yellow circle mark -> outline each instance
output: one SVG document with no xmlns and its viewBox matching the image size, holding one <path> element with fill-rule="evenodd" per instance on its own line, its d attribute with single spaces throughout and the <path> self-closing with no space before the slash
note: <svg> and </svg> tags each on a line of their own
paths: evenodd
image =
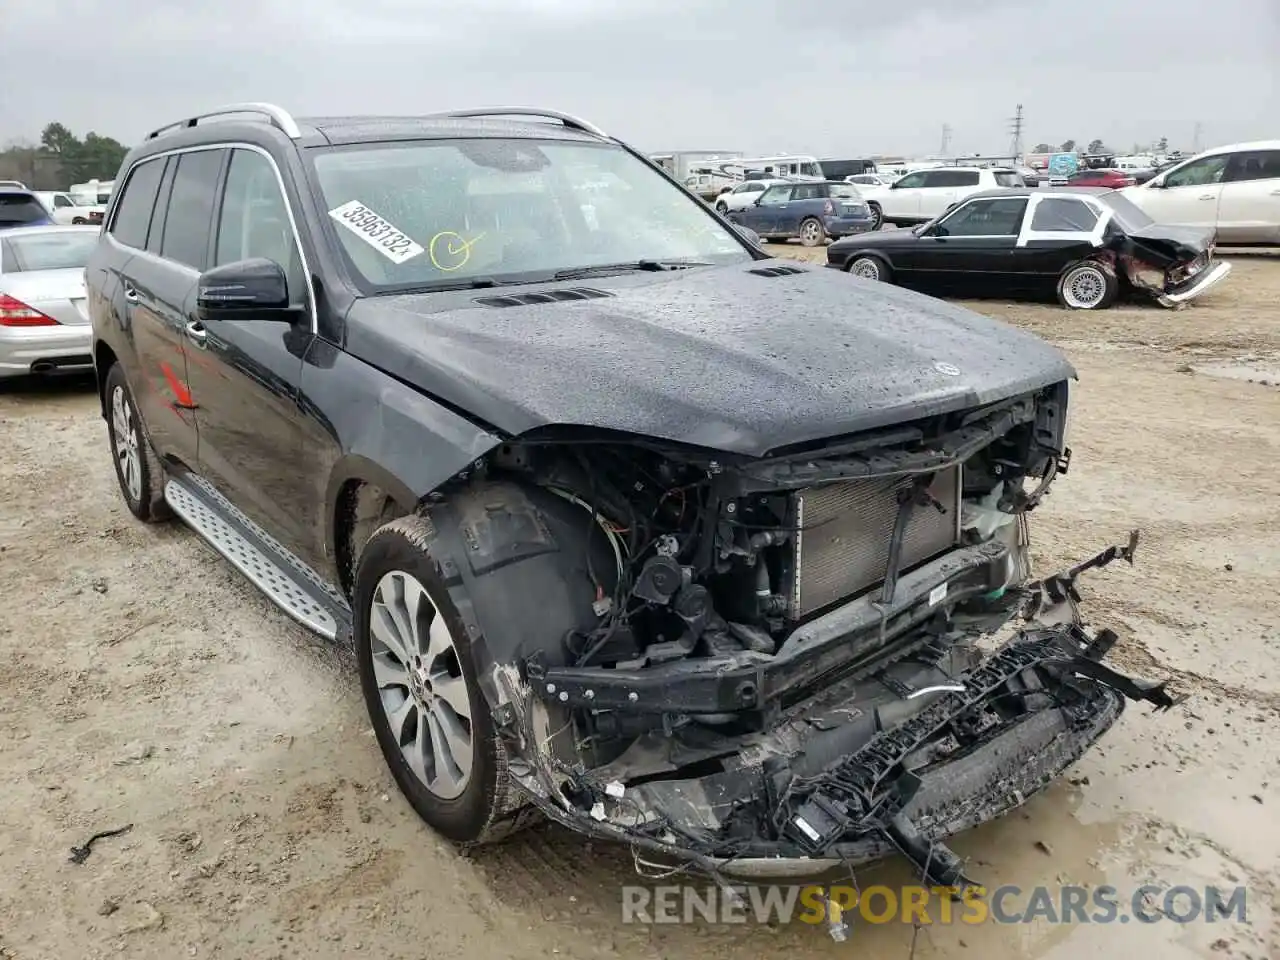
<svg viewBox="0 0 1280 960">
<path fill-rule="evenodd" d="M 441 231 L 432 237 L 428 246 L 429 257 L 433 265 L 442 272 L 450 272 L 458 270 L 465 266 L 470 259 L 472 246 L 484 237 L 484 233 L 468 240 L 455 231 Z"/>
</svg>

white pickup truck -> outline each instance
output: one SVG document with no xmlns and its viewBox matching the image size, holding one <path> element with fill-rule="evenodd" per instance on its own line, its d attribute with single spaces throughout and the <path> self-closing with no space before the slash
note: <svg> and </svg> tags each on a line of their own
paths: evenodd
<svg viewBox="0 0 1280 960">
<path fill-rule="evenodd" d="M 956 203 L 977 192 L 1004 187 L 1019 187 L 1024 185 L 1021 175 L 1012 168 L 947 167 L 914 170 L 888 186 L 874 187 L 859 186 L 859 193 L 870 208 L 877 229 L 885 223 L 903 226 L 925 223 L 939 216 Z"/>
</svg>

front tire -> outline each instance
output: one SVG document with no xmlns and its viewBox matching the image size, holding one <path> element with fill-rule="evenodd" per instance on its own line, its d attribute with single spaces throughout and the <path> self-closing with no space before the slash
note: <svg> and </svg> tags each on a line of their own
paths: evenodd
<svg viewBox="0 0 1280 960">
<path fill-rule="evenodd" d="M 878 257 L 870 254 L 854 256 L 848 263 L 846 269 L 850 274 L 864 279 L 887 282 L 890 278 L 890 272 L 888 266 Z"/>
<path fill-rule="evenodd" d="M 718 201 L 715 205 L 715 209 L 722 215 L 727 216 L 729 211 L 727 205 L 722 201 Z"/>
<path fill-rule="evenodd" d="M 1107 264 L 1092 259 L 1074 263 L 1065 268 L 1059 278 L 1057 289 L 1057 296 L 1060 304 L 1068 309 L 1085 310 L 1105 309 L 1115 303 L 1119 290 L 1119 282 L 1115 271 Z"/>
<path fill-rule="evenodd" d="M 872 220 L 871 231 L 880 230 L 884 224 L 883 212 L 880 206 L 874 203 L 869 203 L 868 205 Z"/>
<path fill-rule="evenodd" d="M 514 828 L 521 803 L 508 774 L 506 749 L 493 724 L 488 703 L 479 687 L 468 634 L 431 553 L 436 531 L 427 517 L 414 514 L 383 525 L 369 539 L 361 553 L 353 590 L 354 638 L 361 686 L 377 740 L 397 785 L 419 816 L 439 833 L 461 844 L 480 844 L 500 839 Z"/>
<path fill-rule="evenodd" d="M 137 519 L 150 523 L 160 522 L 171 518 L 171 512 L 163 495 L 165 476 L 159 460 L 148 440 L 145 428 L 121 365 L 115 362 L 108 372 L 104 385 L 109 443 L 112 451 L 119 488 L 129 510 Z"/>
</svg>

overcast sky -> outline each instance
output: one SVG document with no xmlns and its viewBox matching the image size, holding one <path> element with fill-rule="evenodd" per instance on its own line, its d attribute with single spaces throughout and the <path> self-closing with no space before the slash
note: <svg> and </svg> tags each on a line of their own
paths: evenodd
<svg viewBox="0 0 1280 960">
<path fill-rule="evenodd" d="M 1017 0 L 640 0 L 156 0 L 0 0 L 5 40 L 0 72 L 0 141 L 37 138 L 44 123 L 57 119 L 79 134 L 92 129 L 131 144 L 148 129 L 211 105 L 248 99 L 276 102 L 297 115 L 428 112 L 462 106 L 533 104 L 579 114 L 643 149 L 729 149 L 841 156 L 938 150 L 944 122 L 952 127 L 951 152 L 1006 152 L 1016 103 L 1025 105 L 1025 142 L 1102 139 L 1117 149 L 1167 135 L 1172 146 L 1190 149 L 1197 120 L 1203 146 L 1280 136 L 1280 0 Z"/>
</svg>

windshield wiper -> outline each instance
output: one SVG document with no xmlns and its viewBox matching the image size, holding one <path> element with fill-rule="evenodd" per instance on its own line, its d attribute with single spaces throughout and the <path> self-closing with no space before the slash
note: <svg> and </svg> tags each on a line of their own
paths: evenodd
<svg viewBox="0 0 1280 960">
<path fill-rule="evenodd" d="M 394 292 L 409 294 L 415 293 L 440 292 L 455 290 L 485 289 L 494 287 L 505 283 L 492 277 L 476 277 L 445 279 L 417 285 Z"/>
<path fill-rule="evenodd" d="M 643 259 L 635 261 L 581 267 L 558 271 L 552 277 L 557 280 L 566 279 L 576 279 L 585 277 L 628 272 L 658 272 L 683 269 L 698 266 L 711 266 L 710 262 L 687 260 L 664 260 Z"/>
</svg>

